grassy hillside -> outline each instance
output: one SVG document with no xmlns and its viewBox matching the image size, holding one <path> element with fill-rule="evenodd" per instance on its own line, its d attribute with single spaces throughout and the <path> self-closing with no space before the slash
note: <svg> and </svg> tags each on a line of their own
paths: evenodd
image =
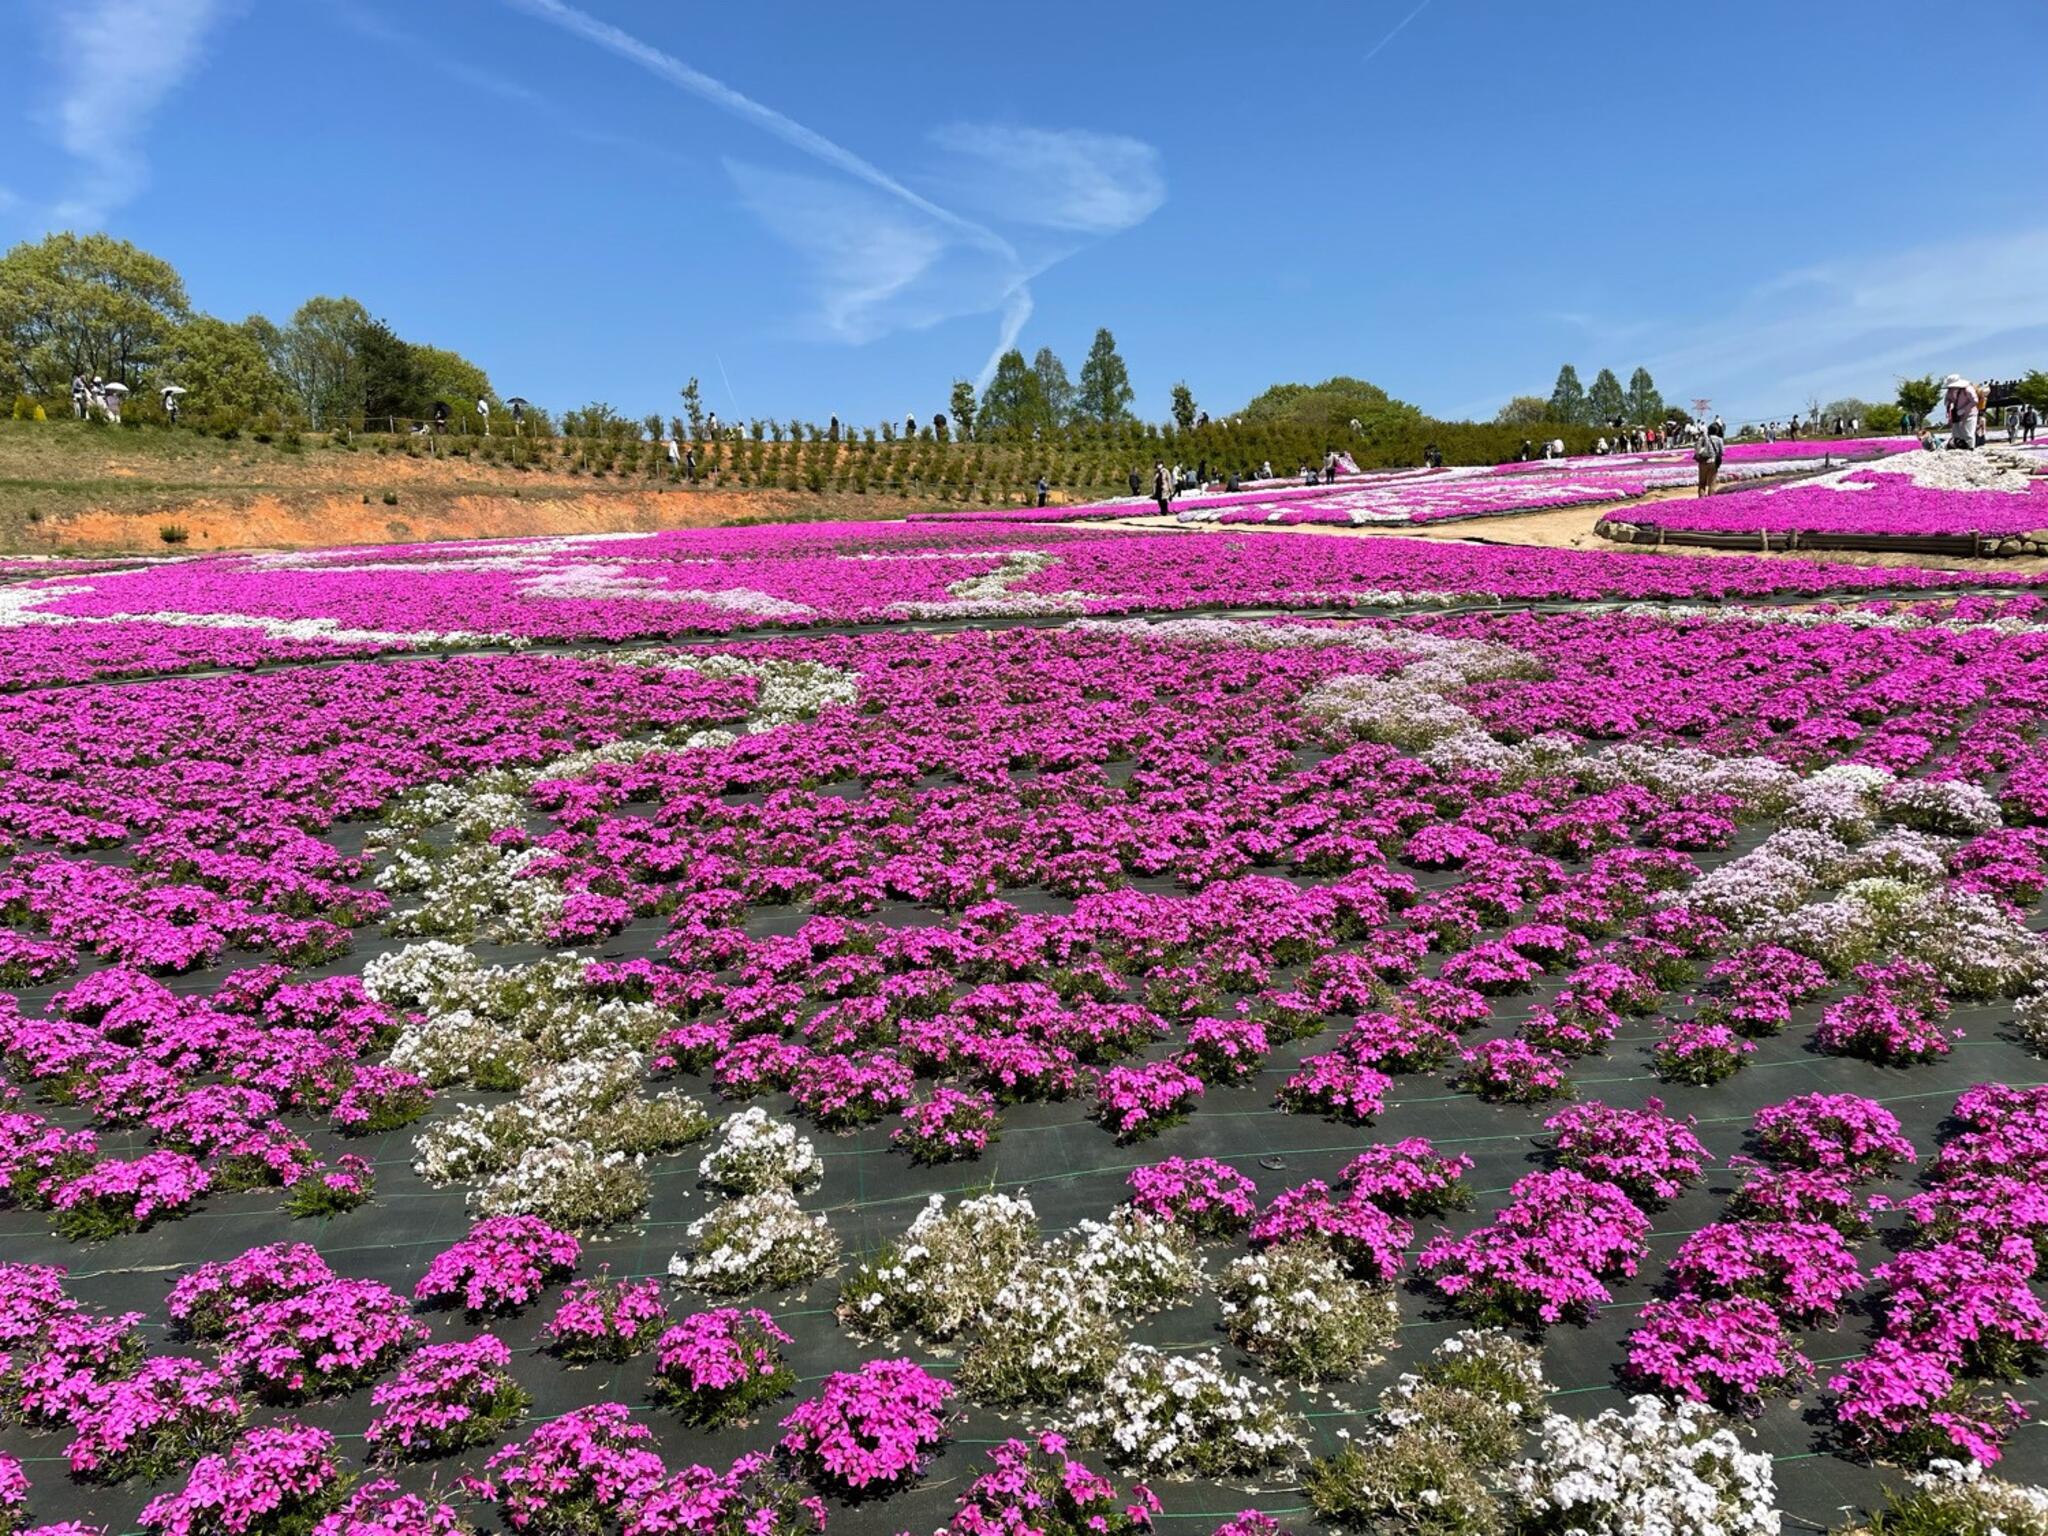
<svg viewBox="0 0 2048 1536">
<path fill-rule="evenodd" d="M 882 495 L 810 494 L 769 486 L 692 485 L 671 476 L 657 455 L 643 451 L 630 470 L 550 450 L 525 467 L 478 457 L 476 440 L 454 445 L 365 438 L 347 444 L 310 434 L 296 441 L 222 440 L 190 431 L 48 422 L 0 421 L 0 551 L 45 553 L 399 540 L 705 525 L 759 518 L 791 520 L 895 515 L 908 498 Z M 181 545 L 167 544 L 164 533 L 185 535 Z"/>
</svg>

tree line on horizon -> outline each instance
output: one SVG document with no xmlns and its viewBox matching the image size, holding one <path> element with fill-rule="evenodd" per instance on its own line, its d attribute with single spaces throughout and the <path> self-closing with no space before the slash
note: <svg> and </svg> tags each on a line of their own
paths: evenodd
<svg viewBox="0 0 2048 1536">
<path fill-rule="evenodd" d="M 1586 389 L 1567 363 L 1549 397 L 1516 396 L 1488 423 L 1440 421 L 1361 378 L 1275 384 L 1235 411 L 1211 417 L 1184 381 L 1173 384 L 1164 421 L 1140 420 L 1128 367 L 1109 328 L 1097 329 L 1076 379 L 1052 347 L 1004 352 L 984 389 L 953 379 L 943 414 L 874 426 L 761 418 L 714 424 L 694 378 L 682 389 L 682 415 L 630 417 L 599 401 L 554 417 L 529 406 L 523 440 L 477 449 L 521 468 L 566 466 L 571 473 L 634 473 L 662 471 L 653 445 L 665 436 L 697 445 L 700 470 L 750 486 L 1023 495 L 1044 474 L 1056 489 L 1111 488 L 1158 460 L 1227 475 L 1266 467 L 1286 475 L 1341 449 L 1366 468 L 1419 463 L 1432 447 L 1448 462 L 1508 461 L 1525 441 L 1563 438 L 1569 452 L 1587 451 L 1615 416 L 1646 425 L 1687 414 L 1666 406 L 1646 368 L 1635 368 L 1626 387 L 1605 367 Z M 13 377 L 17 416 L 66 412 L 73 374 L 120 380 L 133 390 L 124 425 L 158 417 L 154 384 L 186 384 L 184 424 L 200 430 L 296 444 L 301 427 L 329 434 L 389 431 L 446 403 L 457 429 L 477 429 L 476 402 L 503 406 L 485 370 L 453 350 L 402 338 L 354 297 L 310 297 L 282 324 L 256 314 L 236 323 L 195 310 L 173 265 L 108 234 L 64 234 L 18 245 L 0 256 L 0 361 Z M 1887 430 L 1886 406 L 1842 400 L 1824 409 Z M 944 450 L 1023 445 L 1021 454 L 981 454 L 949 466 Z M 1900 406 L 1937 389 L 1932 380 L 1901 380 Z"/>
<path fill-rule="evenodd" d="M 163 259 L 105 234 L 61 234 L 15 246 L 0 257 L 0 353 L 18 399 L 66 409 L 74 375 L 121 383 L 134 392 L 128 412 L 139 421 L 153 414 L 158 384 L 186 384 L 188 420 L 199 429 L 306 426 L 318 430 L 375 419 L 425 419 L 439 400 L 455 411 L 473 412 L 479 399 L 501 405 L 484 369 L 452 350 L 403 339 L 354 297 L 309 297 L 282 325 L 258 313 L 236 323 L 193 309 L 180 273 Z"/>
</svg>

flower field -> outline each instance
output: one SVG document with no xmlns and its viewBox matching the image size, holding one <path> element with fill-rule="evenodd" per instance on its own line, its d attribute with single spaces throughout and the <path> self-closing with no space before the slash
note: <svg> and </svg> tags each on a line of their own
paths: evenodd
<svg viewBox="0 0 2048 1536">
<path fill-rule="evenodd" d="M 1870 547 L 1946 549 L 1960 540 L 1968 553 L 2040 553 L 2048 530 L 2048 481 L 2038 456 L 1987 448 L 1976 455 L 1917 451 L 1874 465 L 1838 471 L 1789 485 L 1762 488 L 1696 502 L 1671 501 L 1626 518 L 1630 524 L 1680 534 L 1699 533 L 1770 536 L 1793 547 L 1826 547 L 1831 540 L 1861 541 Z"/>
<path fill-rule="evenodd" d="M 1043 529 L 1002 531 L 955 522 L 843 524 L 218 556 L 0 586 L 0 691 L 188 671 L 241 670 L 381 654 L 655 642 L 680 635 L 1234 611 L 1370 612 L 1564 601 L 1713 602 L 1882 595 L 1990 584 L 1986 576 L 1775 561 L 1673 561 L 1652 556 L 1419 541 L 1274 539 L 1237 533 Z"/>
<path fill-rule="evenodd" d="M 1939 571 L 1203 532 L 1100 533 L 883 524 L 212 558 L 0 588 L 0 988 L 0 1531 L 363 1536 L 507 1530 L 554 1536 L 1227 1533 L 1404 1528 L 1421 1489 L 1444 1536 L 1564 1531 L 1758 1536 L 1902 1495 L 1981 1507 L 2048 1478 L 2034 1384 L 2048 1356 L 2048 943 L 2048 626 L 2040 600 Z"/>
<path fill-rule="evenodd" d="M 1231 494 L 1203 492 L 1176 497 L 1173 514 L 1183 523 L 1226 526 L 1236 524 L 1359 526 L 1423 525 L 1624 501 L 1651 491 L 1695 484 L 1697 470 L 1688 450 L 1660 451 L 1430 470 L 1378 470 L 1343 477 L 1336 485 L 1306 485 L 1290 482 L 1262 483 Z M 1819 470 L 1847 460 L 1872 460 L 1913 447 L 1912 440 L 1855 439 L 1823 442 L 1740 443 L 1729 446 L 1721 477 L 1726 481 L 1776 477 Z M 1083 504 L 919 514 L 915 520 L 927 522 L 1071 523 L 1144 517 L 1156 513 L 1156 505 L 1139 497 Z"/>
</svg>

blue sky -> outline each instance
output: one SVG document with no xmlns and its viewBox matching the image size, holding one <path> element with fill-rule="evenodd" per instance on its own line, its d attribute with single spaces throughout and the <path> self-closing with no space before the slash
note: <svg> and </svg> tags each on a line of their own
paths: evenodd
<svg viewBox="0 0 2048 1536">
<path fill-rule="evenodd" d="M 503 394 L 667 412 L 692 373 L 721 414 L 869 418 L 937 409 L 953 375 L 979 375 L 1002 342 L 1055 347 L 1075 371 L 1097 325 L 1115 330 L 1147 417 L 1163 418 L 1176 378 L 1220 414 L 1274 381 L 1356 373 L 1437 414 L 1486 416 L 1512 393 L 1547 393 L 1558 366 L 1650 368 L 1669 399 L 1708 396 L 1732 418 L 1791 414 L 1811 395 L 1883 394 L 1900 372 L 2048 367 L 2048 212 L 2039 160 L 2014 151 L 2004 128 L 2039 129 L 2048 99 L 2048 5 L 2022 0 L 1960 25 L 1920 6 L 1660 8 L 1592 0 L 1568 6 L 1453 0 L 1221 6 L 1209 0 L 767 6 L 626 0 L 69 0 L 15 10 L 0 59 L 0 241 L 100 226 L 174 260 L 203 309 L 284 318 L 308 294 L 350 292 L 406 336 L 456 348 L 484 365 Z"/>
</svg>

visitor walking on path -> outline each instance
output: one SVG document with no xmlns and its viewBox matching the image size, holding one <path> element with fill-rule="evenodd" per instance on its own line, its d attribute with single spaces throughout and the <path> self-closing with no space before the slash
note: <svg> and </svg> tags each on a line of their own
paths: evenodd
<svg viewBox="0 0 2048 1536">
<path fill-rule="evenodd" d="M 1709 427 L 1694 453 L 1698 471 L 1698 498 L 1705 498 L 1713 494 L 1725 451 L 1724 439 L 1721 435 L 1722 424 L 1718 416 Z"/>
<path fill-rule="evenodd" d="M 1134 498 L 1138 497 L 1142 492 L 1142 477 L 1140 471 L 1134 468 L 1129 472 L 1128 481 L 1130 495 Z"/>
<path fill-rule="evenodd" d="M 1046 477 L 1042 472 L 1036 481 L 1037 507 L 1044 508 L 1047 504 L 1049 485 Z"/>
<path fill-rule="evenodd" d="M 1960 375 L 1950 374 L 1944 384 L 1947 421 L 1951 429 L 1950 446 L 1969 449 L 1977 446 L 1980 402 L 1976 389 Z"/>
<path fill-rule="evenodd" d="M 1159 515 L 1169 515 L 1174 484 L 1163 461 L 1156 461 L 1153 479 L 1153 493 L 1158 505 Z"/>
</svg>

